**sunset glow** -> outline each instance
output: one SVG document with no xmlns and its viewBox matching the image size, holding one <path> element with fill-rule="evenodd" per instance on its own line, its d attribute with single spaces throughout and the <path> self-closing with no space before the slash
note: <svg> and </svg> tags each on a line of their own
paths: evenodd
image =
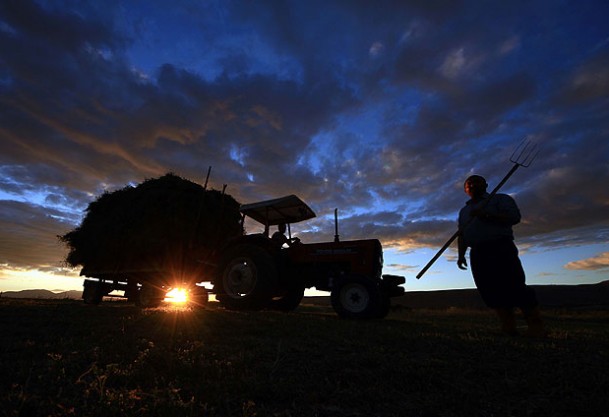
<svg viewBox="0 0 609 417">
<path fill-rule="evenodd" d="M 187 290 L 180 288 L 174 288 L 166 294 L 165 299 L 166 302 L 181 304 L 186 303 L 188 300 L 188 294 Z"/>
</svg>

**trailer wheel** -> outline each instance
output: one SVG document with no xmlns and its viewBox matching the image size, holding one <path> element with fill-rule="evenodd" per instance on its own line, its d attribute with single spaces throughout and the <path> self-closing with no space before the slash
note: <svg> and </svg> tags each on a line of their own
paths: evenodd
<svg viewBox="0 0 609 417">
<path fill-rule="evenodd" d="M 240 245 L 229 251 L 222 262 L 220 270 L 221 276 L 215 282 L 216 297 L 223 307 L 236 310 L 247 309 L 255 309 L 267 307 L 270 301 L 273 287 L 276 283 L 277 273 L 273 257 L 265 250 L 253 245 Z"/>
<path fill-rule="evenodd" d="M 139 291 L 136 302 L 136 305 L 141 308 L 151 308 L 158 307 L 162 302 L 165 297 L 165 291 L 160 288 L 149 283 L 143 283 Z"/>
<path fill-rule="evenodd" d="M 103 298 L 103 293 L 100 284 L 97 282 L 89 281 L 85 281 L 84 286 L 82 297 L 85 304 L 92 305 L 99 305 Z"/>
<path fill-rule="evenodd" d="M 341 318 L 354 319 L 364 319 L 379 318 L 382 296 L 379 287 L 371 280 L 365 277 L 353 276 L 342 279 L 331 292 L 331 302 L 334 310 Z"/>
<path fill-rule="evenodd" d="M 204 308 L 207 306 L 209 299 L 209 294 L 206 288 L 197 286 L 192 289 L 189 299 L 189 304 L 197 308 Z"/>
</svg>

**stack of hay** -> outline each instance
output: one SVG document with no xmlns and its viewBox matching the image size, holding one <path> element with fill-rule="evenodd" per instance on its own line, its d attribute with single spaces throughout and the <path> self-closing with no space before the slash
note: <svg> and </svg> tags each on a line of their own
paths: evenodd
<svg viewBox="0 0 609 417">
<path fill-rule="evenodd" d="M 169 269 L 186 271 L 197 268 L 229 239 L 243 234 L 238 202 L 231 196 L 215 190 L 207 190 L 197 184 L 170 173 L 155 179 L 149 179 L 134 187 L 129 186 L 113 192 L 106 192 L 89 204 L 84 219 L 79 227 L 58 238 L 70 248 L 65 262 L 72 267 L 83 266 L 89 276 L 98 276 L 136 271 L 165 270 Z"/>
</svg>

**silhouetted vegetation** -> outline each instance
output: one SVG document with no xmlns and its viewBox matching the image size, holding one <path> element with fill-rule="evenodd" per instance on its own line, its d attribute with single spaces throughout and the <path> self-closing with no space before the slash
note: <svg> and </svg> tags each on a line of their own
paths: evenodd
<svg viewBox="0 0 609 417">
<path fill-rule="evenodd" d="M 216 190 L 207 190 L 195 183 L 170 173 L 159 178 L 149 179 L 134 187 L 130 186 L 111 192 L 106 192 L 89 204 L 84 219 L 79 227 L 58 238 L 68 246 L 67 264 L 74 267 L 82 266 L 89 270 L 118 270 L 157 267 L 169 264 L 188 264 L 221 246 L 227 239 L 243 234 L 240 218 L 239 203 L 229 195 Z"/>
</svg>

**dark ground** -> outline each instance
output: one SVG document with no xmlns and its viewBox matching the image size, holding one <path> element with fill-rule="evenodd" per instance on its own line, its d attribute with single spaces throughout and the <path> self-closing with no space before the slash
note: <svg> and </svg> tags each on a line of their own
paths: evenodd
<svg viewBox="0 0 609 417">
<path fill-rule="evenodd" d="M 106 302 L 97 308 L 72 300 L 20 300 L 0 298 L 0 416 L 321 416 L 514 417 L 537 416 L 606 416 L 609 405 L 606 389 L 609 383 L 609 312 L 595 309 L 543 309 L 549 331 L 548 338 L 503 337 L 497 330 L 495 317 L 486 309 L 394 308 L 386 320 L 350 321 L 338 319 L 328 307 L 306 301 L 293 313 L 225 311 L 214 303 L 204 310 L 170 306 L 142 311 L 123 302 Z"/>
</svg>

